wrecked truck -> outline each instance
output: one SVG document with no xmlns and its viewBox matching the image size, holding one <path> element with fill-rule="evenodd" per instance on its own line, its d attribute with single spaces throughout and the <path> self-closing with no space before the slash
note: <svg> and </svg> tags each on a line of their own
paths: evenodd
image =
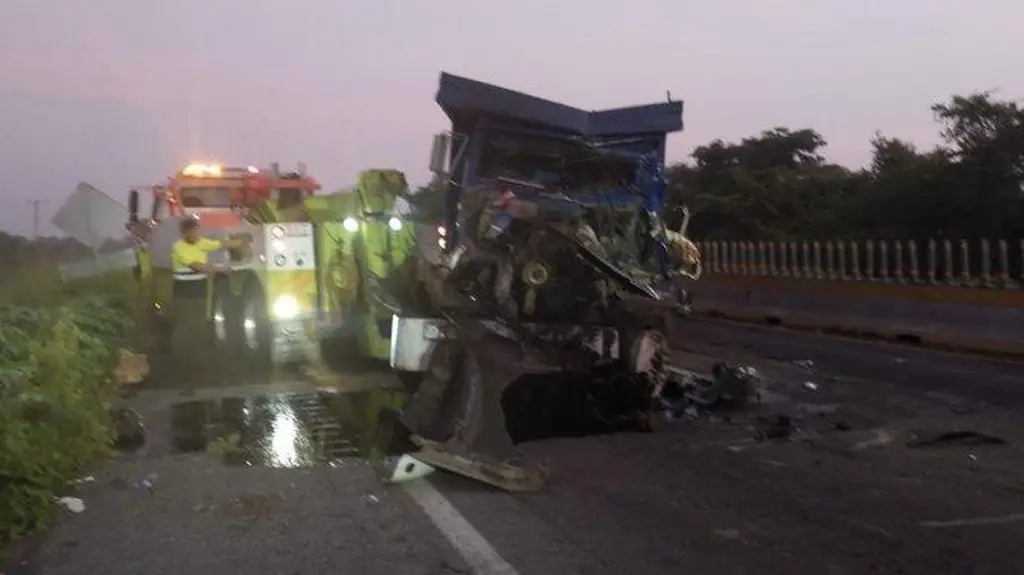
<svg viewBox="0 0 1024 575">
<path fill-rule="evenodd" d="M 427 464 L 513 491 L 533 491 L 544 485 L 547 474 L 542 465 L 523 460 L 507 430 L 502 395 L 516 379 L 548 374 L 547 385 L 556 386 L 567 377 L 582 377 L 587 383 L 588 402 L 599 417 L 614 418 L 643 430 L 655 428 L 663 410 L 662 396 L 669 373 L 667 321 L 687 305 L 684 289 L 663 289 L 680 276 L 696 278 L 700 270 L 699 254 L 682 229 L 667 230 L 660 218 L 667 186 L 664 174 L 665 136 L 682 129 L 682 101 L 593 112 L 586 111 L 442 72 L 436 100 L 451 121 L 451 131 L 435 137 L 431 157 L 434 186 L 412 198 L 419 221 L 431 221 L 430 204 L 440 221 L 418 236 L 419 258 L 411 258 L 415 279 L 392 287 L 391 366 L 403 374 L 416 374 L 415 392 L 400 417 L 421 450 L 413 456 Z M 418 285 L 425 294 L 410 298 L 402 288 Z"/>
</svg>

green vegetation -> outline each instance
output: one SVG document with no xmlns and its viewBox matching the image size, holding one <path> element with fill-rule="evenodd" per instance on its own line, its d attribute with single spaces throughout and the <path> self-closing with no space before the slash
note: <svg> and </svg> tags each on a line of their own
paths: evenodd
<svg viewBox="0 0 1024 575">
<path fill-rule="evenodd" d="M 110 407 L 118 392 L 109 375 L 117 360 L 119 348 L 128 340 L 133 321 L 131 303 L 125 285 L 97 282 L 72 288 L 60 284 L 53 267 L 40 266 L 24 269 L 12 279 L 9 267 L 0 290 L 0 550 L 6 542 L 44 527 L 53 515 L 54 499 L 69 492 L 71 482 L 88 467 L 102 461 L 110 452 L 113 436 Z"/>
<path fill-rule="evenodd" d="M 670 167 L 670 203 L 688 205 L 694 214 L 690 231 L 697 239 L 774 240 L 837 238 L 937 239 L 1024 238 L 1024 107 L 1013 101 L 999 101 L 988 93 L 953 97 L 950 101 L 932 106 L 943 143 L 934 150 L 922 151 L 902 140 L 877 134 L 872 142 L 873 160 L 868 168 L 852 169 L 831 163 L 824 157 L 825 139 L 813 129 L 774 128 L 735 144 L 716 140 L 693 151 L 693 161 Z"/>
</svg>

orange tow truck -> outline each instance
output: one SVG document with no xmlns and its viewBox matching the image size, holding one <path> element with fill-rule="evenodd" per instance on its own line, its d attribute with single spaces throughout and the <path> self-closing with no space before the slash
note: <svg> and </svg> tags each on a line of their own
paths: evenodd
<svg viewBox="0 0 1024 575">
<path fill-rule="evenodd" d="M 228 167 L 213 163 L 191 163 L 170 177 L 165 184 L 152 187 L 153 194 L 152 219 L 162 216 L 200 215 L 205 229 L 233 227 L 244 221 L 274 219 L 282 222 L 280 215 L 295 208 L 295 217 L 283 217 L 284 221 L 302 220 L 302 206 L 304 198 L 317 192 L 321 186 L 316 180 L 306 175 L 302 163 L 294 172 L 282 172 L 276 163 L 268 169 L 259 169 L 254 166 L 240 167 Z M 256 210 L 275 210 L 278 214 L 258 214 Z"/>
</svg>

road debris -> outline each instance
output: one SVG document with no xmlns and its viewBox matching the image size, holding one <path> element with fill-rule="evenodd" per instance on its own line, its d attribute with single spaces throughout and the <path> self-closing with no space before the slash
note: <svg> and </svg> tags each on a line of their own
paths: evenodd
<svg viewBox="0 0 1024 575">
<path fill-rule="evenodd" d="M 759 416 L 756 421 L 755 426 L 756 430 L 755 437 L 759 442 L 766 439 L 787 439 L 791 437 L 793 433 L 799 430 L 799 426 L 789 415 L 783 414 L 776 414 L 773 416 Z"/>
<path fill-rule="evenodd" d="M 436 469 L 408 454 L 403 454 L 397 462 L 391 475 L 386 482 L 395 484 L 425 477 L 435 472 Z"/>
<path fill-rule="evenodd" d="M 960 519 L 941 521 L 923 521 L 918 523 L 919 526 L 933 528 L 946 528 L 972 526 L 978 526 L 995 525 L 1024 522 L 1024 513 L 1018 513 L 1009 515 L 989 517 Z"/>
<path fill-rule="evenodd" d="M 144 476 L 135 482 L 133 483 L 134 487 L 148 490 L 152 495 L 154 492 L 154 487 L 157 477 L 158 477 L 156 473 L 151 473 Z"/>
<path fill-rule="evenodd" d="M 920 432 L 914 432 L 911 441 L 907 442 L 907 447 L 920 448 L 950 446 L 978 446 L 985 445 L 1002 446 L 1009 445 L 1009 441 L 994 435 L 968 430 L 956 430 L 938 433 Z"/>
<path fill-rule="evenodd" d="M 814 368 L 815 365 L 812 359 L 807 359 L 805 360 L 797 360 L 790 362 L 795 366 L 805 369 L 809 370 Z"/>
<path fill-rule="evenodd" d="M 811 381 L 805 381 L 802 385 L 805 390 L 810 391 L 817 391 L 819 390 L 819 386 L 815 383 Z"/>
<path fill-rule="evenodd" d="M 76 514 L 81 513 L 85 511 L 85 505 L 82 499 L 74 497 L 61 497 L 55 500 L 58 504 L 70 512 Z"/>
<path fill-rule="evenodd" d="M 889 444 L 894 440 L 894 436 L 888 430 L 879 428 L 878 429 L 867 430 L 872 436 L 867 439 L 856 442 L 850 449 L 854 451 L 857 451 Z"/>
<path fill-rule="evenodd" d="M 725 363 L 717 363 L 713 366 L 710 378 L 698 376 L 675 368 L 670 372 L 669 381 L 676 385 L 681 394 L 682 404 L 676 407 L 677 411 L 686 411 L 695 405 L 705 408 L 716 406 L 741 406 L 760 402 L 762 377 L 756 368 L 743 365 L 732 365 Z"/>
<path fill-rule="evenodd" d="M 117 449 L 129 451 L 137 449 L 144 445 L 146 440 L 146 429 L 141 415 L 136 410 L 125 407 L 111 409 L 111 415 L 114 425 L 115 436 L 114 445 Z"/>
<path fill-rule="evenodd" d="M 119 361 L 112 373 L 113 380 L 119 387 L 138 384 L 145 380 L 150 374 L 150 366 L 148 358 L 145 354 L 136 353 L 126 348 L 120 348 L 119 353 Z"/>
</svg>

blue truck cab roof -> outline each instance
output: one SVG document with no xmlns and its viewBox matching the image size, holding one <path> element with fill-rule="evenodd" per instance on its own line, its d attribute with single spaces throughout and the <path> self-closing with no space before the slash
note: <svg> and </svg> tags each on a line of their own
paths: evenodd
<svg viewBox="0 0 1024 575">
<path fill-rule="evenodd" d="M 452 132 L 468 137 L 464 151 L 464 165 L 456 166 L 452 178 L 456 185 L 449 188 L 446 219 L 453 228 L 458 219 L 457 203 L 463 186 L 475 184 L 475 171 L 487 133 L 501 132 L 580 141 L 595 147 L 644 158 L 661 177 L 664 163 L 667 134 L 683 130 L 683 102 L 670 100 L 658 103 L 603 110 L 585 110 L 472 79 L 441 71 L 435 100 L 452 122 Z M 602 194 L 601 203 L 646 204 L 648 208 L 657 211 L 663 200 L 664 188 L 664 184 L 647 198 L 637 198 L 635 194 Z M 585 204 L 592 198 L 581 194 L 574 199 Z"/>
<path fill-rule="evenodd" d="M 486 83 L 442 72 L 435 101 L 454 124 L 472 125 L 481 120 L 490 120 L 572 136 L 598 140 L 602 139 L 644 136 L 660 136 L 663 141 L 667 134 L 683 130 L 683 101 L 674 101 L 596 111 L 588 111 Z"/>
</svg>

